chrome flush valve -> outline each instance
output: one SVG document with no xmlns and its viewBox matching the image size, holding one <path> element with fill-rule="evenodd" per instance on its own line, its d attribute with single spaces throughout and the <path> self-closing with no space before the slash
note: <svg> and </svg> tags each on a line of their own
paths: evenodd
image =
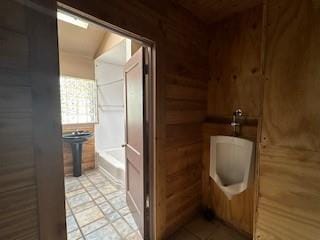
<svg viewBox="0 0 320 240">
<path fill-rule="evenodd" d="M 242 114 L 243 114 L 241 109 L 237 109 L 233 114 L 233 116 L 232 120 L 231 125 L 233 128 L 233 132 L 234 136 L 238 136 L 240 131 L 240 121 L 239 123 L 238 118 L 242 116 Z"/>
<path fill-rule="evenodd" d="M 241 117 L 242 115 L 242 110 L 241 109 L 237 109 L 234 113 L 233 115 L 238 116 L 236 117 Z"/>
</svg>

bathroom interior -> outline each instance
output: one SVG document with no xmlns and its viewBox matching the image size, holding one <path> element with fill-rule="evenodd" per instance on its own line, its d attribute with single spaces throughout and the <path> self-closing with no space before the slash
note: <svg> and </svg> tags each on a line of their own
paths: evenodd
<svg viewBox="0 0 320 240">
<path fill-rule="evenodd" d="M 153 213 L 151 239 L 190 240 L 240 240 L 244 239 L 267 240 L 319 240 L 320 230 L 320 166 L 319 162 L 320 130 L 319 80 L 320 76 L 320 5 L 318 0 L 190 0 L 162 1 L 60 0 L 59 4 L 107 23 L 129 33 L 154 41 L 155 63 L 155 129 L 154 184 Z M 141 48 L 141 43 L 121 36 L 77 16 L 58 14 L 59 54 L 58 60 L 57 37 L 56 0 L 31 1 L 1 1 L 0 6 L 0 86 L 0 131 L 2 135 L 0 165 L 0 239 L 67 239 L 96 239 L 141 239 L 137 225 L 126 203 L 125 183 L 124 143 L 123 65 Z M 60 62 L 60 86 L 57 76 Z"/>
<path fill-rule="evenodd" d="M 126 239 L 137 235 L 137 227 L 126 205 L 125 192 L 125 159 L 124 144 L 125 140 L 124 93 L 123 73 L 125 64 L 141 44 L 117 35 L 100 26 L 60 10 L 58 15 L 61 106 L 64 142 L 63 147 L 66 194 L 67 224 L 68 240 L 81 238 L 90 239 L 102 239 L 106 233 Z M 201 172 L 199 158 L 194 156 L 204 141 L 202 188 L 205 193 L 203 197 L 204 206 L 195 220 L 170 236 L 171 239 L 206 239 L 214 235 L 218 239 L 248 239 L 252 236 L 254 200 L 255 144 L 257 140 L 259 110 L 257 97 L 260 95 L 261 85 L 259 81 L 259 52 L 248 52 L 244 49 L 232 48 L 232 44 L 240 44 L 232 41 L 223 48 L 212 45 L 210 49 L 212 56 L 210 64 L 216 64 L 218 71 L 212 72 L 211 80 L 208 86 L 208 118 L 202 129 L 203 139 L 194 138 L 184 153 L 186 167 L 190 170 L 190 179 L 196 181 L 188 186 L 196 192 L 200 190 Z M 257 12 L 261 11 L 261 7 L 256 7 L 245 12 L 249 17 L 242 20 L 240 14 L 235 15 L 229 20 L 224 21 L 226 27 L 218 26 L 212 41 L 220 41 L 221 36 L 227 36 L 232 39 L 229 25 L 238 27 L 240 31 L 231 34 L 240 34 L 242 43 L 249 46 L 261 36 L 261 23 L 255 16 Z M 203 105 L 203 109 L 197 113 L 200 117 L 205 109 L 207 95 L 205 86 L 200 83 L 197 92 L 199 99 L 193 99 L 194 92 L 190 93 L 191 99 L 183 99 L 191 104 Z M 250 63 L 250 73 L 239 71 L 229 72 L 229 59 L 238 57 L 241 64 Z M 82 143 L 80 160 L 75 160 L 76 150 L 71 148 L 79 145 L 70 144 L 69 136 L 73 139 L 76 133 L 86 138 Z M 222 98 L 223 91 L 228 90 L 229 102 Z M 219 52 L 229 51 L 227 57 L 220 59 Z M 172 189 L 168 188 L 168 196 L 173 193 L 176 182 L 173 181 Z M 77 19 L 76 23 L 68 22 L 68 16 Z M 172 160 L 173 169 L 182 167 Z M 176 119 L 172 116 L 170 124 L 175 124 Z M 177 173 L 171 172 L 169 179 Z M 189 184 L 187 180 L 179 184 Z M 245 92 L 241 95 L 242 87 Z M 190 156 L 185 155 L 190 152 Z"/>
<path fill-rule="evenodd" d="M 104 239 L 103 235 L 108 235 L 113 239 L 131 237 L 136 237 L 139 231 L 125 200 L 125 155 L 124 151 L 125 135 L 124 84 L 124 66 L 130 57 L 141 47 L 141 43 L 121 36 L 110 31 L 105 28 L 64 11 L 57 12 L 58 22 L 60 77 L 61 118 L 62 125 L 66 204 L 66 216 L 68 240 L 84 239 Z"/>
<path fill-rule="evenodd" d="M 289 134 L 290 128 L 282 124 L 281 112 L 286 113 L 288 122 L 292 121 L 289 112 L 291 104 L 301 105 L 288 95 L 282 106 L 275 106 L 275 102 L 280 100 L 283 93 L 275 88 L 274 84 L 286 84 L 287 78 L 279 80 L 273 70 L 266 67 L 266 58 L 271 59 L 273 55 L 265 55 L 266 42 L 273 40 L 265 31 L 265 4 L 256 4 L 221 18 L 210 25 L 211 32 L 206 51 L 197 49 L 200 59 L 186 58 L 186 64 L 191 68 L 186 71 L 182 69 L 179 76 L 173 76 L 170 68 L 167 74 L 168 81 L 166 89 L 166 142 L 165 152 L 166 160 L 165 209 L 166 213 L 163 228 L 164 239 L 179 240 L 196 239 L 223 240 L 268 239 L 263 236 L 278 235 L 282 233 L 271 233 L 268 229 L 270 218 L 277 219 L 280 226 L 283 219 L 272 208 L 289 215 L 290 209 L 295 209 L 296 203 L 292 203 L 286 206 L 281 203 L 281 196 L 290 196 L 289 189 L 278 194 L 296 181 L 281 177 L 278 171 L 288 171 L 294 174 L 294 168 L 288 169 L 280 163 L 291 155 L 281 147 L 297 147 L 300 143 L 292 141 L 288 146 L 282 140 L 283 133 L 289 140 L 295 136 Z M 93 134 L 83 145 L 82 170 L 84 174 L 74 180 L 72 153 L 69 143 L 65 143 L 63 148 L 66 180 L 66 190 L 67 207 L 68 239 L 102 239 L 107 234 L 113 234 L 124 239 L 141 239 L 136 226 L 126 207 L 123 193 L 124 181 L 124 152 L 123 81 L 122 77 L 124 64 L 140 45 L 132 40 L 126 39 L 90 23 L 87 32 L 78 27 L 73 33 L 73 27 L 59 20 L 60 71 L 62 76 L 91 80 L 92 90 L 98 97 L 85 104 L 90 104 L 90 111 L 97 114 L 88 121 L 88 117 L 80 120 L 72 117 L 68 120 L 62 111 L 63 132 L 67 134 L 76 131 L 87 131 Z M 93 213 L 86 212 L 87 221 L 77 220 L 84 215 L 77 213 L 82 205 L 85 211 L 93 208 L 87 201 L 83 189 L 97 206 L 97 211 Z M 102 178 L 113 183 L 118 192 L 104 193 L 99 188 Z M 73 95 L 62 90 L 65 83 L 61 82 L 61 94 L 62 110 L 65 99 Z M 81 204 L 76 206 L 76 214 L 71 209 L 72 199 L 79 200 Z M 275 74 L 278 83 L 267 80 L 269 75 Z M 294 219 L 302 212 L 301 208 L 292 214 Z M 198 80 L 193 82 L 188 78 L 194 74 Z M 279 124 L 283 130 L 272 130 Z M 108 208 L 103 208 L 105 202 L 98 203 L 104 199 L 107 203 Z M 96 189 L 90 190 L 91 184 L 95 184 Z M 118 209 L 112 205 L 118 204 L 123 208 Z M 299 84 L 297 89 L 304 89 Z M 83 188 L 77 189 L 79 183 Z M 94 218 L 88 219 L 88 214 Z M 82 31 L 83 35 L 76 36 Z M 121 214 L 122 209 L 126 215 Z"/>
</svg>

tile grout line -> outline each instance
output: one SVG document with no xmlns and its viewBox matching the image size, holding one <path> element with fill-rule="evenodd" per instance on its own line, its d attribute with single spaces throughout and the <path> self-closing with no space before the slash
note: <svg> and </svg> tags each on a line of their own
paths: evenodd
<svg viewBox="0 0 320 240">
<path fill-rule="evenodd" d="M 91 195 L 87 189 L 86 186 L 84 186 L 82 182 L 80 181 L 82 180 L 78 180 L 85 190 L 92 200 L 92 201 L 96 207 L 98 207 L 101 212 L 103 213 L 103 217 L 100 218 L 94 221 L 94 222 L 97 221 L 104 218 L 105 219 L 107 220 L 108 222 L 107 224 L 96 229 L 91 232 L 90 232 L 86 235 L 83 233 L 82 228 L 89 225 L 90 224 L 94 223 L 93 222 L 91 223 L 86 224 L 80 228 L 82 230 L 80 230 L 83 235 L 83 238 L 86 239 L 86 236 L 104 227 L 109 224 L 109 220 L 107 219 L 106 218 L 106 216 L 105 216 L 103 211 L 102 210 L 96 202 L 94 198 Z M 88 176 L 89 175 L 84 174 L 84 175 L 91 184 L 92 185 L 97 189 L 96 185 L 92 182 Z M 103 196 L 106 201 L 106 199 L 103 194 L 102 196 L 102 198 Z M 81 210 L 80 212 L 82 212 Z M 100 191 L 99 192 L 100 194 Z"/>
<path fill-rule="evenodd" d="M 74 197 L 83 193 L 87 193 L 92 200 L 92 201 L 95 205 L 96 206 L 103 212 L 96 202 L 95 201 L 95 200 L 88 191 L 86 187 L 81 181 L 82 180 L 76 179 L 80 184 L 84 190 L 84 192 L 77 194 L 71 197 Z M 82 230 L 83 227 L 87 226 L 92 223 L 85 224 L 84 226 L 80 227 L 80 224 L 78 222 L 76 216 L 75 218 L 75 213 L 73 212 L 72 207 L 69 206 L 71 212 L 77 224 L 79 230 L 83 238 L 86 239 L 85 235 Z M 84 175 L 92 185 L 96 188 L 96 187 L 92 181 L 89 178 L 85 173 Z M 105 218 L 105 216 L 95 220 L 96 221 Z M 99 228 L 98 227 L 95 231 L 107 225 L 104 225 Z M 84 209 L 84 210 L 77 212 L 78 213 L 82 212 L 88 209 Z M 87 203 L 84 203 L 77 206 L 77 207 L 82 205 Z M 107 199 L 104 196 L 104 195 L 101 196 L 105 198 L 103 199 Z M 108 224 L 109 222 L 107 218 Z M 67 204 L 69 205 L 68 202 Z M 92 233 L 93 231 L 92 232 L 89 233 Z M 99 192 L 100 194 L 100 191 Z"/>
<path fill-rule="evenodd" d="M 117 228 L 113 226 L 113 222 L 110 221 L 110 225 L 112 225 L 112 227 L 119 235 L 121 239 L 125 239 L 127 237 L 132 233 L 135 232 L 135 231 L 125 219 L 124 219 L 122 214 L 120 214 L 118 210 L 114 208 L 112 204 L 108 201 L 115 198 L 119 196 L 112 197 L 114 198 L 107 199 L 104 195 L 100 190 L 99 187 L 95 186 L 96 188 L 99 192 L 106 200 L 106 201 L 114 210 L 116 212 L 120 215 L 120 218 L 118 219 L 117 218 L 114 222 L 118 220 L 121 218 L 126 224 L 127 223 L 130 228 L 131 229 L 134 231 L 128 234 L 124 237 L 123 238 L 121 234 L 117 229 Z M 106 177 L 106 180 L 110 180 L 111 184 L 119 191 L 121 191 L 122 190 L 118 190 L 116 186 L 114 186 L 115 183 L 102 173 L 98 170 L 100 174 L 102 174 L 105 179 Z M 89 177 L 88 177 L 90 182 L 93 184 L 94 184 Z M 129 214 L 128 212 L 126 215 Z M 126 207 L 121 208 L 122 209 Z M 102 210 L 101 207 L 100 209 Z"/>
<path fill-rule="evenodd" d="M 72 214 L 78 226 L 78 227 L 83 239 L 85 240 L 86 239 L 84 233 L 83 235 L 82 228 L 80 226 L 80 224 L 79 224 L 74 212 L 73 213 L 73 208 L 70 206 L 69 205 Z M 91 199 L 91 195 L 87 192 L 87 190 L 80 180 L 78 178 L 77 180 L 80 184 L 86 193 L 89 194 L 89 195 Z M 75 195 L 76 196 L 79 194 Z"/>
<path fill-rule="evenodd" d="M 110 225 L 120 237 L 121 239 L 125 239 L 127 237 L 131 234 L 138 232 L 138 230 L 135 230 L 131 225 L 124 217 L 130 214 L 130 210 L 127 214 L 123 215 L 118 211 L 122 209 L 129 206 L 124 206 L 124 207 L 117 210 L 114 207 L 109 201 L 117 197 L 120 197 L 121 193 L 109 199 L 105 196 L 105 194 L 101 192 L 98 186 L 92 180 L 89 176 L 91 175 L 84 174 L 85 178 L 86 177 L 85 181 L 87 181 L 91 184 L 88 186 L 85 186 L 81 180 L 77 179 L 76 178 L 77 183 L 80 183 L 84 192 L 82 192 L 71 197 L 74 197 L 82 193 L 87 193 L 96 207 L 103 213 L 104 217 L 102 217 L 94 221 L 95 222 L 101 219 L 105 219 L 109 222 L 107 224 L 100 227 L 91 232 L 90 232 L 86 235 L 83 234 L 82 228 L 89 225 L 93 223 L 89 223 L 81 227 L 80 226 L 75 216 L 73 209 L 69 206 L 72 215 L 75 220 L 81 234 L 83 238 L 88 235 L 110 224 Z M 105 201 L 104 202 L 108 203 L 108 205 L 112 208 L 115 213 L 119 214 L 120 218 L 113 221 L 109 220 L 100 206 L 95 200 L 102 197 Z M 120 220 L 120 219 L 126 223 L 132 232 L 129 233 L 123 237 L 116 227 L 114 227 L 113 223 L 118 220 Z M 118 191 L 123 192 L 122 186 L 119 184 L 115 183 L 102 173 L 99 170 L 95 171 L 97 172 L 108 182 L 114 187 L 115 187 L 116 191 L 109 193 L 110 194 L 114 193 Z M 93 190 L 97 191 L 101 196 L 97 197 L 96 199 L 91 195 L 89 190 L 86 188 L 90 186 L 91 185 L 94 189 Z M 80 211 L 76 213 L 83 212 L 81 211 Z M 69 205 L 68 202 L 66 203 Z M 73 190 L 76 191 L 78 190 Z"/>
<path fill-rule="evenodd" d="M 117 212 L 115 208 L 110 204 L 108 200 L 105 196 L 100 190 L 99 187 L 96 186 L 95 183 L 93 183 L 91 179 L 87 176 L 88 180 L 96 189 L 102 196 L 105 200 L 105 202 L 107 202 L 114 211 Z M 122 238 L 120 233 L 113 227 L 112 222 L 111 220 L 107 219 L 108 220 L 108 224 L 106 225 L 110 224 L 111 226 L 116 232 L 120 237 L 121 238 Z M 97 204 L 97 207 L 101 210 L 104 215 L 104 218 L 106 218 L 104 211 L 102 209 L 99 204 L 98 205 L 95 201 L 95 204 Z M 105 225 L 95 230 L 96 231 L 102 228 L 103 227 L 107 226 Z M 89 195 L 91 196 L 90 193 Z M 108 180 L 107 178 L 106 180 Z M 94 202 L 94 199 L 93 200 Z"/>
</svg>

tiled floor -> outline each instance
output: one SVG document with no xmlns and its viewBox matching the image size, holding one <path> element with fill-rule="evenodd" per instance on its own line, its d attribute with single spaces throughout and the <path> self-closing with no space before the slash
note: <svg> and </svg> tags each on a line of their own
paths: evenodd
<svg viewBox="0 0 320 240">
<path fill-rule="evenodd" d="M 205 220 L 199 216 L 184 226 L 178 231 L 169 238 L 169 240 L 249 240 L 240 234 L 236 231 L 224 225 L 218 221 L 209 222 Z"/>
<path fill-rule="evenodd" d="M 106 177 L 98 170 L 93 170 L 87 172 L 80 177 L 65 177 L 66 201 L 67 229 L 68 235 L 68 240 L 126 240 L 138 240 L 142 239 L 139 234 L 135 223 L 126 203 L 125 196 L 125 191 L 124 187 L 116 184 Z"/>
</svg>

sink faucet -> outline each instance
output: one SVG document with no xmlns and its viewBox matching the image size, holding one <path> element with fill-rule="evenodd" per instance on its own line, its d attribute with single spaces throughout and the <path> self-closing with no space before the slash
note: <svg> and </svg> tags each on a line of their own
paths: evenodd
<svg viewBox="0 0 320 240">
<path fill-rule="evenodd" d="M 231 125 L 233 128 L 233 135 L 235 136 L 239 136 L 240 134 L 240 126 L 239 117 L 243 116 L 242 115 L 242 111 L 241 109 L 237 109 L 233 114 Z"/>
</svg>

